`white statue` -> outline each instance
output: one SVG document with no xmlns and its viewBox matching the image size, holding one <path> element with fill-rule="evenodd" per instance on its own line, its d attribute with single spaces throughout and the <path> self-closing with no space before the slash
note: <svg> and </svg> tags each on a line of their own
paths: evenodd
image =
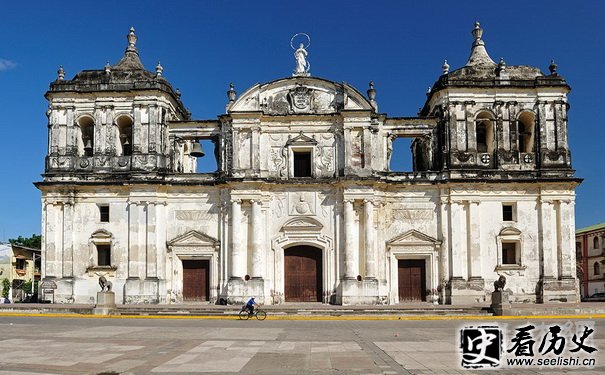
<svg viewBox="0 0 605 375">
<path fill-rule="evenodd" d="M 306 49 L 310 46 L 310 39 L 308 35 L 304 33 L 298 33 L 292 37 L 291 41 L 291 45 L 292 49 L 295 49 L 294 55 L 296 62 L 296 66 L 292 76 L 309 76 L 310 63 L 307 60 L 308 53 Z M 306 46 L 301 42 L 296 50 L 293 44 L 295 38 L 299 36 L 307 37 L 307 44 Z"/>
<path fill-rule="evenodd" d="M 303 44 L 301 42 L 300 45 L 298 49 L 294 52 L 294 54 L 296 61 L 296 68 L 294 72 L 295 75 L 304 75 L 308 73 L 309 65 L 307 61 L 306 60 L 308 53 L 305 49 Z"/>
</svg>

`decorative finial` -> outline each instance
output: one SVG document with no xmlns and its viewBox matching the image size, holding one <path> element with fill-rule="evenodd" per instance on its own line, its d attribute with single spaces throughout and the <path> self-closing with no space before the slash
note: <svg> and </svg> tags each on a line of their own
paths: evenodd
<svg viewBox="0 0 605 375">
<path fill-rule="evenodd" d="M 374 87 L 373 81 L 370 81 L 369 84 L 369 89 L 367 90 L 368 98 L 371 100 L 375 100 L 376 95 L 376 91 Z"/>
<path fill-rule="evenodd" d="M 136 36 L 134 27 L 131 27 L 130 30 L 129 34 L 127 36 L 128 46 L 126 50 L 128 52 L 137 52 L 135 45 L 137 41 L 137 36 Z"/>
<path fill-rule="evenodd" d="M 432 87 L 433 86 L 429 86 L 427 89 L 426 94 L 427 96 L 431 93 Z"/>
<path fill-rule="evenodd" d="M 233 103 L 235 100 L 237 92 L 234 90 L 234 84 L 232 83 L 229 84 L 230 87 L 228 91 L 227 92 L 229 103 Z"/>
<path fill-rule="evenodd" d="M 309 76 L 310 64 L 306 59 L 308 55 L 307 49 L 310 45 L 310 37 L 305 33 L 296 33 L 291 39 L 290 43 L 293 50 L 295 50 L 294 55 L 296 62 L 296 66 L 292 76 Z M 294 39 L 299 36 L 303 36 L 307 38 L 307 43 L 306 47 L 302 42 L 297 49 L 293 46 Z"/>
<path fill-rule="evenodd" d="M 479 22 L 477 21 L 475 21 L 474 29 L 472 30 L 472 34 L 475 40 L 475 43 L 479 43 L 479 41 L 482 45 L 481 37 L 482 39 L 483 30 L 481 27 Z"/>
<path fill-rule="evenodd" d="M 483 30 L 479 22 L 475 21 L 474 27 L 472 33 L 474 39 L 471 50 L 471 54 L 465 66 L 488 65 L 496 65 L 496 63 L 491 59 L 486 50 L 484 41 L 482 39 Z"/>
<path fill-rule="evenodd" d="M 181 93 L 179 88 L 177 88 L 175 92 L 176 95 L 179 100 L 181 97 Z"/>
<path fill-rule="evenodd" d="M 375 111 L 378 111 L 378 105 L 376 99 L 375 101 L 376 95 L 376 90 L 375 90 L 373 81 L 370 81 L 369 83 L 369 87 L 367 91 L 367 94 L 371 104 Z"/>
<path fill-rule="evenodd" d="M 502 70 L 506 69 L 506 65 L 505 61 L 503 57 L 501 57 L 498 64 L 498 70 L 502 71 Z"/>
<path fill-rule="evenodd" d="M 443 64 L 442 67 L 442 73 L 444 74 L 448 74 L 449 72 L 450 65 L 448 64 L 447 59 L 445 59 Z"/>
<path fill-rule="evenodd" d="M 162 76 L 163 68 L 158 60 L 158 63 L 156 67 L 156 77 L 160 77 Z"/>
<path fill-rule="evenodd" d="M 549 70 L 551 74 L 551 75 L 555 76 L 558 75 L 557 70 L 558 66 L 555 62 L 553 58 L 549 66 Z"/>
<path fill-rule="evenodd" d="M 111 67 L 109 63 L 109 61 L 107 61 L 104 67 L 104 68 L 106 75 L 109 75 L 111 72 Z"/>
<path fill-rule="evenodd" d="M 57 72 L 58 76 L 58 80 L 64 80 L 65 74 L 64 70 L 62 65 L 61 64 Z"/>
</svg>

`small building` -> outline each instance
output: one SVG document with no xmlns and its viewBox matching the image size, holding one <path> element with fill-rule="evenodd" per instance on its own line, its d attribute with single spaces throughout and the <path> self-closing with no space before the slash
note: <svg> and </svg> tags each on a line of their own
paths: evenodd
<svg viewBox="0 0 605 375">
<path fill-rule="evenodd" d="M 24 290 L 24 284 L 31 280 L 40 281 L 41 257 L 41 250 L 13 244 L 0 244 L 0 288 L 2 280 L 8 279 L 10 286 L 9 299 L 12 301 L 23 301 L 27 296 L 32 294 L 31 290 Z"/>
<path fill-rule="evenodd" d="M 605 292 L 605 222 L 576 230 L 576 246 L 577 274 L 580 281 L 580 293 L 582 298 L 588 297 L 596 293 L 600 293 Z"/>
</svg>

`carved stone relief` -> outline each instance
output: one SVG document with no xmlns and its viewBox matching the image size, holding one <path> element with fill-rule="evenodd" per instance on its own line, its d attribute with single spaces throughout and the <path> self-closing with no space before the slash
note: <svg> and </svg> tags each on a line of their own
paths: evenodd
<svg viewBox="0 0 605 375">
<path fill-rule="evenodd" d="M 334 171 L 334 148 L 329 146 L 325 146 L 323 147 L 319 147 L 318 150 L 317 158 L 319 162 L 318 167 L 320 171 L 323 176 L 329 175 L 330 173 Z"/>
<path fill-rule="evenodd" d="M 434 214 L 434 210 L 424 209 L 393 209 L 392 212 L 392 218 L 395 220 L 407 221 L 426 220 L 433 220 Z"/>
<path fill-rule="evenodd" d="M 279 177 L 286 177 L 286 166 L 285 149 L 282 147 L 272 147 L 270 153 L 270 157 L 269 170 L 273 172 L 277 172 Z"/>
<path fill-rule="evenodd" d="M 292 192 L 288 194 L 289 210 L 289 215 L 307 215 L 307 216 L 316 214 L 316 194 L 311 192 Z"/>
<path fill-rule="evenodd" d="M 196 210 L 175 210 L 175 217 L 177 220 L 190 221 L 197 221 L 208 220 L 211 216 L 208 211 Z"/>
</svg>

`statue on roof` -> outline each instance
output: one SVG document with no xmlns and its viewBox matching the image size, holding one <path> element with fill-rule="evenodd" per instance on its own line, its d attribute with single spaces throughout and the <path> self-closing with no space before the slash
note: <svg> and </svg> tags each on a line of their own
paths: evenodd
<svg viewBox="0 0 605 375">
<path fill-rule="evenodd" d="M 310 46 L 310 39 L 308 35 L 304 33 L 298 33 L 292 37 L 291 42 L 291 46 L 294 50 L 293 41 L 298 36 L 304 36 L 308 39 L 307 47 L 302 43 L 300 43 L 298 48 L 295 50 L 294 55 L 296 62 L 296 67 L 293 73 L 293 76 L 309 76 L 310 63 L 307 60 L 308 53 L 306 49 Z"/>
</svg>

